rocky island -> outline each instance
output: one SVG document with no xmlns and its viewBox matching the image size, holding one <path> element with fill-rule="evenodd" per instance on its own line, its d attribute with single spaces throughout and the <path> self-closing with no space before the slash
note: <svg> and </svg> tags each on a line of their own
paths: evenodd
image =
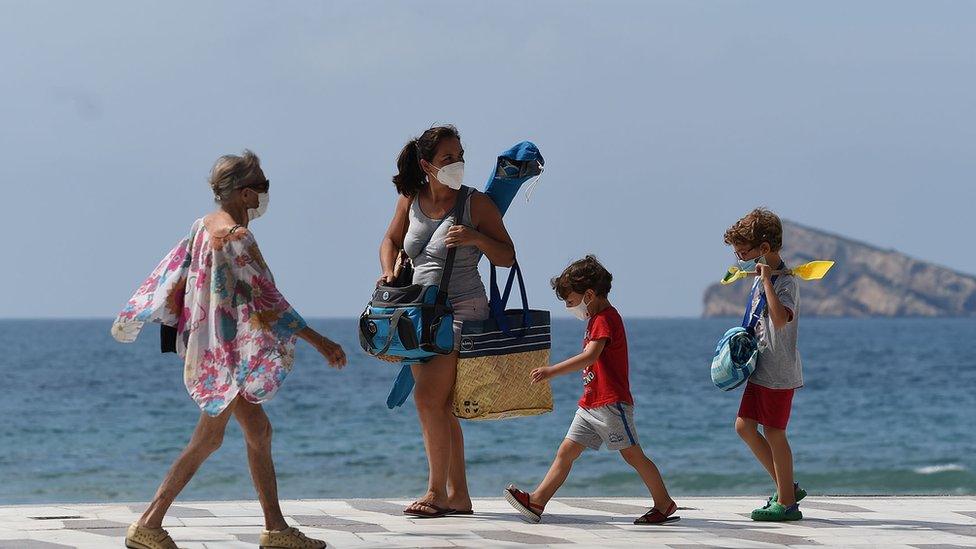
<svg viewBox="0 0 976 549">
<path fill-rule="evenodd" d="M 802 315 L 811 316 L 865 317 L 871 316 L 962 317 L 976 316 L 976 277 L 913 258 L 893 250 L 888 250 L 784 220 L 784 242 L 790 244 L 784 248 L 783 259 L 791 267 L 816 259 L 832 259 L 837 263 L 822 281 L 801 282 L 801 301 Z M 723 286 L 716 282 L 705 290 L 703 302 L 703 317 L 741 316 L 750 285 L 749 281 L 741 281 L 729 286 Z"/>
</svg>

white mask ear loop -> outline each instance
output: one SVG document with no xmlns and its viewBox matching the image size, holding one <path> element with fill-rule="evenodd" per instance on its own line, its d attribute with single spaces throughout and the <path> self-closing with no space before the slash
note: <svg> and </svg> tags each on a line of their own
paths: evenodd
<svg viewBox="0 0 976 549">
<path fill-rule="evenodd" d="M 528 202 L 532 195 L 544 172 L 544 167 L 540 162 L 539 164 L 540 174 L 533 179 L 529 184 L 526 190 L 526 202 Z"/>
</svg>

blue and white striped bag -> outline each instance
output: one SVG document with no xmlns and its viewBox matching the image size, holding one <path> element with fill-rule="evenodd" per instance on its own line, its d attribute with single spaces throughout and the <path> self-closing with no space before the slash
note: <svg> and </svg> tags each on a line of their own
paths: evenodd
<svg viewBox="0 0 976 549">
<path fill-rule="evenodd" d="M 724 391 L 731 391 L 744 383 L 752 374 L 755 370 L 758 356 L 758 341 L 755 335 L 755 328 L 763 314 L 766 306 L 766 295 L 762 293 L 754 311 L 752 305 L 756 292 L 762 284 L 761 279 L 757 277 L 750 292 L 741 326 L 730 328 L 718 342 L 711 364 L 710 372 L 712 381 L 716 386 Z M 775 282 L 777 275 L 771 279 Z"/>
<path fill-rule="evenodd" d="M 498 419 L 542 414 L 552 411 L 553 405 L 551 389 L 548 382 L 532 383 L 530 373 L 533 369 L 549 365 L 551 343 L 549 311 L 529 309 L 520 269 L 517 263 L 512 266 L 504 294 L 499 293 L 494 265 L 491 270 L 491 282 L 490 317 L 483 321 L 465 321 L 462 328 L 457 375 L 454 390 L 454 415 L 464 419 Z M 505 310 L 516 276 L 519 283 L 523 309 Z"/>
</svg>

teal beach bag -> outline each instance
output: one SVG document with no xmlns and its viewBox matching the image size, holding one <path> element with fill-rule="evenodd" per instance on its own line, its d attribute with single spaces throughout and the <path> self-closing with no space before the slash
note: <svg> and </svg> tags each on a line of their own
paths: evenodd
<svg viewBox="0 0 976 549">
<path fill-rule="evenodd" d="M 457 248 L 449 248 L 439 285 L 391 285 L 377 284 L 372 297 L 359 321 L 359 334 L 361 347 L 372 356 L 390 355 L 403 358 L 406 363 L 421 362 L 433 356 L 449 354 L 454 350 L 453 310 L 448 299 L 448 289 Z M 458 194 L 453 214 L 455 220 L 460 220 L 465 201 L 470 191 L 469 187 L 463 187 Z"/>
<path fill-rule="evenodd" d="M 757 277 L 750 292 L 741 326 L 734 327 L 728 330 L 718 342 L 711 364 L 710 372 L 712 381 L 716 386 L 724 391 L 730 391 L 742 385 L 752 374 L 755 370 L 758 357 L 759 344 L 755 334 L 755 328 L 766 308 L 766 295 L 762 293 L 754 311 L 752 305 L 755 294 L 761 284 L 761 279 Z M 774 275 L 773 282 L 778 278 Z"/>
</svg>

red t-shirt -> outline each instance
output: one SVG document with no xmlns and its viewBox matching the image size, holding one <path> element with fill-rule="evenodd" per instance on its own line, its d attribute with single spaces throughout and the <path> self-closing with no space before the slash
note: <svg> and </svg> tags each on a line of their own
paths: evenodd
<svg viewBox="0 0 976 549">
<path fill-rule="evenodd" d="M 589 318 L 583 347 L 591 341 L 605 339 L 606 343 L 600 355 L 594 364 L 582 370 L 582 379 L 584 387 L 583 395 L 578 404 L 583 408 L 592 408 L 620 402 L 633 405 L 633 399 L 629 387 L 629 368 L 627 342 L 623 321 L 616 309 L 611 306 Z"/>
</svg>

